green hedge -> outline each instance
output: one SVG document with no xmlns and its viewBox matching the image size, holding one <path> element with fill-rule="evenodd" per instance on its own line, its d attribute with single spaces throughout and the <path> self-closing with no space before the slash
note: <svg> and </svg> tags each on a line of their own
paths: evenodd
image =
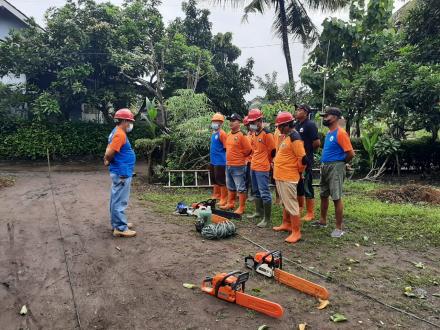
<svg viewBox="0 0 440 330">
<path fill-rule="evenodd" d="M 438 141 L 432 142 L 428 137 L 419 139 L 413 140 L 405 140 L 401 142 L 401 151 L 399 154 L 399 160 L 401 167 L 405 170 L 419 172 L 440 171 L 440 142 Z M 357 138 L 351 138 L 352 144 L 355 150 L 357 150 L 357 156 L 360 157 L 360 164 L 362 168 L 368 167 L 368 155 L 364 149 L 361 140 Z M 393 170 L 395 167 L 394 159 L 389 163 L 388 170 Z"/>
<path fill-rule="evenodd" d="M 46 150 L 48 147 L 51 155 L 54 159 L 63 159 L 87 157 L 95 158 L 102 156 L 106 148 L 108 136 L 113 128 L 113 125 L 90 123 L 77 122 L 53 123 L 42 123 L 23 121 L 5 121 L 0 124 L 0 160 L 11 160 L 42 159 L 46 158 Z M 152 135 L 150 130 L 142 124 L 137 124 L 132 132 L 128 135 L 133 146 L 136 139 L 148 137 Z"/>
</svg>

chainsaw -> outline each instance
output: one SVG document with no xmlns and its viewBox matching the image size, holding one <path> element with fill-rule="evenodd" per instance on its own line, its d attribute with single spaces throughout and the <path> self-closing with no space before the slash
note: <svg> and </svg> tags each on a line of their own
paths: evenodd
<svg viewBox="0 0 440 330">
<path fill-rule="evenodd" d="M 245 289 L 245 283 L 249 278 L 249 272 L 234 271 L 229 273 L 221 273 L 217 274 L 213 277 L 207 277 L 203 280 L 201 288 L 202 291 L 218 298 L 259 312 L 275 318 L 278 318 L 282 316 L 284 312 L 282 306 L 276 303 L 266 300 L 244 293 Z"/>
<path fill-rule="evenodd" d="M 327 289 L 319 285 L 302 278 L 289 273 L 282 270 L 282 255 L 280 250 L 269 252 L 258 252 L 255 257 L 249 256 L 245 258 L 245 266 L 269 278 L 275 278 L 275 280 L 299 291 L 324 300 L 328 300 L 329 296 L 329 293 Z"/>
</svg>

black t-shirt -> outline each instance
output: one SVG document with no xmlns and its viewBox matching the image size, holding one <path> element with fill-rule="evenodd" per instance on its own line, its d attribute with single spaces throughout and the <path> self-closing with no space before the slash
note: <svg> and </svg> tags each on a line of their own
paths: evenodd
<svg viewBox="0 0 440 330">
<path fill-rule="evenodd" d="M 295 128 L 300 134 L 302 139 L 304 142 L 304 146 L 310 166 L 313 164 L 313 156 L 314 152 L 313 145 L 313 141 L 319 139 L 318 134 L 318 129 L 316 125 L 313 121 L 307 119 L 301 123 L 301 122 L 297 121 Z"/>
</svg>

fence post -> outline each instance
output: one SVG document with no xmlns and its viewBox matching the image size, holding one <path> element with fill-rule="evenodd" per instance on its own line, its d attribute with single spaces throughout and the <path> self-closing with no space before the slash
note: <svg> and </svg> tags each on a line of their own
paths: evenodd
<svg viewBox="0 0 440 330">
<path fill-rule="evenodd" d="M 198 186 L 198 171 L 195 171 L 195 185 Z"/>
<path fill-rule="evenodd" d="M 168 171 L 168 186 L 171 187 L 171 173 L 172 172 Z"/>
<path fill-rule="evenodd" d="M 184 171 L 181 172 L 182 176 L 182 187 L 184 187 L 185 186 L 184 181 Z"/>
</svg>

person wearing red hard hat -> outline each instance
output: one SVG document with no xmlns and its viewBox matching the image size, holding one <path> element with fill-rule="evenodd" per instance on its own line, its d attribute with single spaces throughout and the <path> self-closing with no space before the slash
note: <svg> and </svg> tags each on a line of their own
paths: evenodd
<svg viewBox="0 0 440 330">
<path fill-rule="evenodd" d="M 221 113 L 215 113 L 211 119 L 211 128 L 212 130 L 210 148 L 210 176 L 213 183 L 213 190 L 212 199 L 219 200 L 219 206 L 223 207 L 228 204 L 228 191 L 226 185 L 226 178 L 225 174 L 226 170 L 226 144 L 227 134 L 222 128 L 225 118 Z"/>
<path fill-rule="evenodd" d="M 276 231 L 290 231 L 291 233 L 285 241 L 291 243 L 295 243 L 302 238 L 300 229 L 301 223 L 299 211 L 299 207 L 297 197 L 297 185 L 300 179 L 302 173 L 305 168 L 306 158 L 306 153 L 304 148 L 304 144 L 299 133 L 294 128 L 294 118 L 292 114 L 288 112 L 280 112 L 277 116 L 276 123 L 280 132 L 284 138 L 280 141 L 274 161 L 274 178 L 276 182 L 277 190 L 280 196 L 283 207 L 283 217 L 281 226 L 272 228 Z"/>
<path fill-rule="evenodd" d="M 254 132 L 252 136 L 251 143 L 252 148 L 251 175 L 253 190 L 255 194 L 255 200 L 256 212 L 247 218 L 252 219 L 262 218 L 262 220 L 256 225 L 261 228 L 266 227 L 271 225 L 271 219 L 272 197 L 269 187 L 271 162 L 275 154 L 275 145 L 273 135 L 268 130 L 263 128 L 263 115 L 260 109 L 250 109 L 248 115 L 249 127 Z"/>
<path fill-rule="evenodd" d="M 136 158 L 135 154 L 128 139 L 127 134 L 133 130 L 134 116 L 130 109 L 120 109 L 115 113 L 114 118 L 116 125 L 108 137 L 108 145 L 105 152 L 104 159 L 104 165 L 109 167 L 110 176 L 112 181 L 110 204 L 110 210 L 111 224 L 113 231 L 113 236 L 118 237 L 132 237 L 136 235 L 135 231 L 131 229 L 133 225 L 127 222 L 125 211 L 129 201 L 130 189 Z"/>
</svg>

